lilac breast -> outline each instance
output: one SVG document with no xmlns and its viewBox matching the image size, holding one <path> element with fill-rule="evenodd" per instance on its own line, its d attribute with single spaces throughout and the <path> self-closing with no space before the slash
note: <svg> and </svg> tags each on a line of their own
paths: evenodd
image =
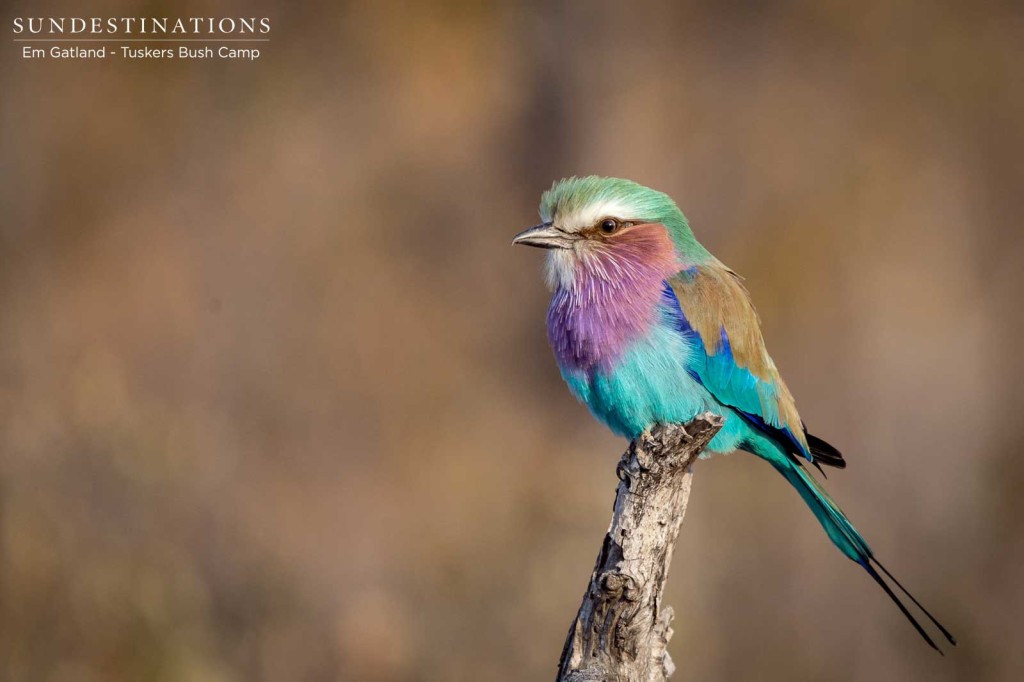
<svg viewBox="0 0 1024 682">
<path fill-rule="evenodd" d="M 659 304 L 664 280 L 679 270 L 673 246 L 663 227 L 657 224 L 635 228 L 607 244 L 597 245 L 592 253 L 578 261 L 571 286 L 556 288 L 547 315 L 548 337 L 560 366 L 567 369 L 584 370 L 595 368 L 609 369 L 632 342 L 646 334 L 657 320 Z"/>
</svg>

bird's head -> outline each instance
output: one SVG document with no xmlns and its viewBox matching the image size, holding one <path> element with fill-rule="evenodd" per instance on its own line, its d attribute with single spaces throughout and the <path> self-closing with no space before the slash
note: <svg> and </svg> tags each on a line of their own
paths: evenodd
<svg viewBox="0 0 1024 682">
<path fill-rule="evenodd" d="M 639 268 L 657 268 L 668 272 L 702 262 L 711 256 L 696 240 L 683 214 L 668 195 L 625 179 L 589 176 L 564 179 L 555 183 L 541 198 L 540 215 L 543 222 L 516 235 L 512 243 L 548 249 L 548 279 L 551 286 L 569 287 L 582 269 L 607 279 L 614 279 L 617 274 L 625 276 Z"/>
</svg>

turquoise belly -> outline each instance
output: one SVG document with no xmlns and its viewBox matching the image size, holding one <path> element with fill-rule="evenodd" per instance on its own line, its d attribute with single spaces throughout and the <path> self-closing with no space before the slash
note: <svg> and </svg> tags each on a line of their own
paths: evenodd
<svg viewBox="0 0 1024 682">
<path fill-rule="evenodd" d="M 726 424 L 708 448 L 715 451 L 731 451 L 743 437 L 745 424 L 731 409 L 721 405 L 686 369 L 692 350 L 688 339 L 676 331 L 659 324 L 645 337 L 632 343 L 609 369 L 576 370 L 563 367 L 562 374 L 574 395 L 589 408 L 593 415 L 618 435 L 632 439 L 656 423 L 686 423 L 699 414 L 709 411 L 726 417 Z"/>
</svg>

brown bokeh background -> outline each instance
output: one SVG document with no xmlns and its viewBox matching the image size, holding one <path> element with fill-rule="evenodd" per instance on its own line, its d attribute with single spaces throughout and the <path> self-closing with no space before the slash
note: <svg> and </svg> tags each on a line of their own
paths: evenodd
<svg viewBox="0 0 1024 682">
<path fill-rule="evenodd" d="M 27 61 L 8 43 L 0 81 L 0 678 L 11 681 L 550 680 L 606 525 L 622 443 L 597 425 L 563 387 L 545 340 L 540 253 L 508 246 L 511 234 L 535 221 L 539 193 L 563 175 L 595 173 L 628 177 L 673 194 L 710 250 L 747 278 L 772 352 L 812 429 L 843 448 L 851 465 L 827 483 L 882 558 L 962 640 L 944 660 L 928 649 L 862 570 L 836 552 L 796 495 L 765 465 L 743 454 L 700 463 L 666 598 L 678 615 L 671 650 L 683 680 L 1018 680 L 1024 678 L 1024 418 L 1022 189 L 1024 13 L 1019 2 L 641 3 L 223 3 L 17 3 L 4 6 L 4 24 L 15 16 L 269 16 L 273 38 L 257 62 Z"/>
</svg>

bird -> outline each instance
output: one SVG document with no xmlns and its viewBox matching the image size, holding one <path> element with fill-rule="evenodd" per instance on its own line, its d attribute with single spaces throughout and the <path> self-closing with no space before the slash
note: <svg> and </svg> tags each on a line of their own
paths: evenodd
<svg viewBox="0 0 1024 682">
<path fill-rule="evenodd" d="M 742 279 L 698 242 L 684 214 L 667 194 L 625 179 L 592 175 L 558 180 L 542 195 L 539 210 L 542 222 L 517 234 L 511 243 L 546 249 L 546 280 L 552 294 L 546 317 L 547 336 L 563 378 L 573 395 L 588 407 L 593 416 L 620 436 L 633 440 L 658 423 L 685 423 L 708 411 L 721 416 L 724 422 L 701 456 L 738 451 L 750 453 L 770 463 L 799 494 L 838 550 L 863 568 L 895 604 L 929 646 L 943 652 L 880 573 L 884 573 L 954 646 L 957 640 L 878 560 L 868 543 L 805 465 L 846 468 L 846 461 L 838 449 L 807 431 L 790 391 L 766 349 L 758 317 Z"/>
</svg>

